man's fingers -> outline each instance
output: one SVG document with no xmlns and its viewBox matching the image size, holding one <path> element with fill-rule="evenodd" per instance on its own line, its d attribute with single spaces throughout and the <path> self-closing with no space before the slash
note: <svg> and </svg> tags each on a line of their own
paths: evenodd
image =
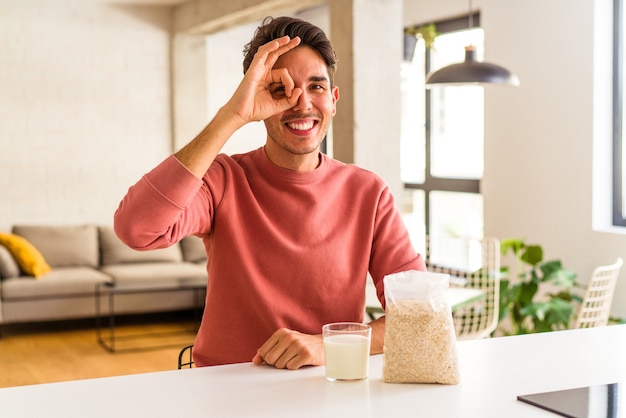
<svg viewBox="0 0 626 418">
<path fill-rule="evenodd" d="M 285 339 L 281 338 L 275 339 L 275 335 L 259 349 L 258 353 L 263 359 L 265 363 L 276 366 L 276 364 L 285 353 L 289 346 L 289 341 Z"/>
<path fill-rule="evenodd" d="M 264 363 L 278 368 L 284 368 L 293 370 L 308 365 L 320 365 L 324 364 L 322 336 L 305 334 L 284 328 L 281 328 L 274 333 L 258 350 L 252 361 L 255 364 L 259 365 Z"/>
<path fill-rule="evenodd" d="M 288 108 L 293 108 L 298 102 L 298 100 L 302 93 L 302 89 L 298 88 L 294 88 L 291 95 L 286 97 L 284 100 L 288 103 Z"/>
<path fill-rule="evenodd" d="M 257 351 L 257 353 L 254 358 L 260 361 L 258 362 L 264 362 L 270 365 L 267 358 L 268 354 L 276 345 L 280 340 L 276 335 L 276 331 Z"/>
<path fill-rule="evenodd" d="M 283 328 L 278 330 L 258 349 L 253 361 L 257 364 L 265 363 L 280 368 L 284 368 L 287 362 L 295 356 L 293 349 L 290 348 L 295 339 L 293 333 L 289 330 Z"/>
<path fill-rule="evenodd" d="M 253 357 L 252 362 L 253 364 L 258 365 L 264 364 L 265 362 L 262 356 L 258 353 Z"/>
<path fill-rule="evenodd" d="M 270 54 L 274 53 L 277 57 L 285 53 L 299 45 L 301 41 L 300 37 L 291 38 L 288 36 L 283 36 L 265 44 L 259 47 L 258 51 L 263 51 L 268 53 L 266 54 Z"/>
<path fill-rule="evenodd" d="M 264 65 L 268 65 L 271 69 L 280 56 L 299 45 L 301 41 L 299 37 L 289 38 L 289 36 L 283 36 L 285 37 L 278 38 L 259 47 L 252 61 L 259 61 Z"/>
<path fill-rule="evenodd" d="M 286 43 L 287 44 L 282 45 L 277 49 L 275 53 L 279 56 L 293 49 L 298 46 L 301 42 L 301 41 L 300 37 L 289 38 L 288 36 L 284 37 L 290 40 Z"/>
<path fill-rule="evenodd" d="M 268 76 L 269 77 L 268 84 L 273 85 L 282 86 L 283 90 L 279 92 L 282 96 L 283 92 L 285 96 L 290 97 L 295 86 L 295 84 L 292 78 L 287 69 L 284 68 L 272 69 Z"/>
</svg>

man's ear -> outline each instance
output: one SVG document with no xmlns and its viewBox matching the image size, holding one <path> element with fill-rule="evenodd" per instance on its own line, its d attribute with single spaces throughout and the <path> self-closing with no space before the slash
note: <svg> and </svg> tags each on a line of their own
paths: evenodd
<svg viewBox="0 0 626 418">
<path fill-rule="evenodd" d="M 333 116 L 335 115 L 336 111 L 336 104 L 339 99 L 340 95 L 339 94 L 339 87 L 337 86 L 333 86 L 331 94 L 332 94 L 333 100 L 333 113 L 332 111 Z"/>
</svg>

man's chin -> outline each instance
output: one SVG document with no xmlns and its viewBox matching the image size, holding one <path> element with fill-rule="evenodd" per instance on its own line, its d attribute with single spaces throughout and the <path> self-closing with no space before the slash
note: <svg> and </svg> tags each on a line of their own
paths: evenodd
<svg viewBox="0 0 626 418">
<path fill-rule="evenodd" d="M 282 148 L 291 153 L 295 155 L 305 155 L 313 153 L 317 153 L 320 149 L 321 141 L 308 141 L 295 144 L 283 144 Z"/>
<path fill-rule="evenodd" d="M 298 148 L 293 148 L 287 149 L 287 151 L 295 155 L 303 156 L 311 154 L 318 153 L 320 149 L 320 145 L 318 145 L 314 147 Z"/>
</svg>

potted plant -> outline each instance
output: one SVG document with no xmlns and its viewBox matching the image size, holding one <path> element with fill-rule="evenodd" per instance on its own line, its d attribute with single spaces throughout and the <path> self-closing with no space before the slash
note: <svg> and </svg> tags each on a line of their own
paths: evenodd
<svg viewBox="0 0 626 418">
<path fill-rule="evenodd" d="M 406 28 L 404 32 L 404 59 L 409 62 L 413 60 L 416 44 L 419 39 L 423 39 L 425 43 L 425 48 L 432 48 L 435 39 L 439 34 L 434 23 L 431 24 L 419 26 L 418 27 Z"/>
<path fill-rule="evenodd" d="M 502 277 L 500 287 L 500 323 L 499 330 L 506 335 L 515 335 L 559 330 L 569 328 L 570 321 L 574 312 L 574 306 L 582 301 L 581 297 L 571 292 L 576 287 L 581 287 L 575 282 L 576 274 L 572 271 L 564 268 L 560 260 L 543 261 L 543 250 L 540 245 L 532 244 L 526 244 L 523 239 L 506 239 L 501 241 L 501 252 L 503 256 L 511 252 L 515 258 L 515 271 L 506 266 L 502 267 Z M 510 321 L 509 328 L 502 321 L 508 317 Z M 516 271 L 518 280 L 512 279 Z"/>
</svg>

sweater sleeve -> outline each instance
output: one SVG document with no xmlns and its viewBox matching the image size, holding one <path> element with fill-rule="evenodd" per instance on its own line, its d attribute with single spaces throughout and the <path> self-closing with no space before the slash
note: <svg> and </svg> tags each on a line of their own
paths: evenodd
<svg viewBox="0 0 626 418">
<path fill-rule="evenodd" d="M 144 176 L 129 189 L 114 215 L 114 229 L 119 238 L 130 247 L 139 250 L 146 250 L 170 246 L 187 235 L 200 233 L 210 228 L 210 218 L 200 215 L 209 213 L 210 200 L 199 198 L 207 190 L 202 180 L 196 178 L 189 170 L 172 155 Z"/>
</svg>

